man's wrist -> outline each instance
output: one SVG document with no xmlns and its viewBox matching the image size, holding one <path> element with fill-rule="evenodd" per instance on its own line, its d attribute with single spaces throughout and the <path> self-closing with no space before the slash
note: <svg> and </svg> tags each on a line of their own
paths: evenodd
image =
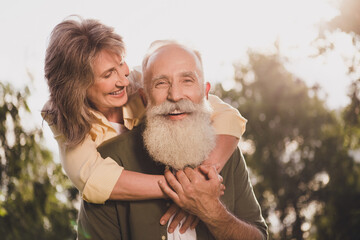
<svg viewBox="0 0 360 240">
<path fill-rule="evenodd" d="M 211 202 L 209 209 L 208 207 L 207 211 L 202 214 L 202 216 L 198 216 L 203 222 L 208 223 L 215 222 L 223 219 L 222 217 L 227 211 L 227 210 L 223 204 L 220 200 L 221 199 L 216 199 L 212 204 Z"/>
</svg>

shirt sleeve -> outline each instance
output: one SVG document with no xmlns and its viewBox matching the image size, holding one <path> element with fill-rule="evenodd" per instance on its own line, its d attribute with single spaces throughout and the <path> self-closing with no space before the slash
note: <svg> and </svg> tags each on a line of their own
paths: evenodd
<svg viewBox="0 0 360 240">
<path fill-rule="evenodd" d="M 266 223 L 262 215 L 261 208 L 257 200 L 253 190 L 245 160 L 242 154 L 238 148 L 235 153 L 236 158 L 239 159 L 238 164 L 232 168 L 234 172 L 233 175 L 235 188 L 235 207 L 234 214 L 240 219 L 252 224 L 256 227 L 261 231 L 263 235 L 263 239 L 268 239 L 268 228 Z"/>
<path fill-rule="evenodd" d="M 213 109 L 213 112 L 211 117 L 212 125 L 215 129 L 216 134 L 221 134 L 234 136 L 240 138 L 245 131 L 247 120 L 240 114 L 238 110 L 228 104 L 224 102 L 218 97 L 214 95 L 209 94 L 209 98 L 208 99 L 210 104 Z"/>
<path fill-rule="evenodd" d="M 84 200 L 94 203 L 104 203 L 109 197 L 118 179 L 122 172 L 123 168 L 117 164 L 114 160 L 108 157 L 104 159 L 97 150 L 97 144 L 92 139 L 90 135 L 87 135 L 84 141 L 80 144 L 71 148 L 65 145 L 64 137 L 62 134 L 58 133 L 54 126 L 50 126 L 58 143 L 61 163 L 64 170 L 70 180 L 81 193 Z"/>
</svg>

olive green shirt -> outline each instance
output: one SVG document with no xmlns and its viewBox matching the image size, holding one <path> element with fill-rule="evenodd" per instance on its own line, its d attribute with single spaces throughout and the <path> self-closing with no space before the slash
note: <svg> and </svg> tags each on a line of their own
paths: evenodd
<svg viewBox="0 0 360 240">
<path fill-rule="evenodd" d="M 114 239 L 131 240 L 163 240 L 167 239 L 167 226 L 161 226 L 159 222 L 161 217 L 166 211 L 169 205 L 169 200 L 159 199 L 154 200 L 134 201 L 108 201 L 104 204 L 93 204 L 82 200 L 78 222 L 78 239 L 99 239 L 110 240 Z M 226 187 L 225 194 L 220 198 L 229 211 L 240 219 L 249 223 L 257 227 L 267 239 L 267 226 L 261 214 L 260 208 L 253 191 L 250 181 L 245 161 L 238 148 L 233 154 L 224 167 L 220 174 L 223 176 L 223 182 Z M 164 166 L 153 161 L 144 147 L 142 136 L 143 125 L 140 126 L 108 141 L 98 148 L 99 151 L 103 157 L 110 157 L 116 161 L 127 170 L 150 174 L 157 174 L 159 175 L 164 173 Z M 197 239 L 214 239 L 204 223 L 199 223 L 196 229 Z"/>
</svg>

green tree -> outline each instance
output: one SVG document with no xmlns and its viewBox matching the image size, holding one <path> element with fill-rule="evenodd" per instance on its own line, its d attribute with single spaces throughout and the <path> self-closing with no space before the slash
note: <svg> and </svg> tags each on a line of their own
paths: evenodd
<svg viewBox="0 0 360 240">
<path fill-rule="evenodd" d="M 349 88 L 349 95 L 351 102 L 349 106 L 345 110 L 345 116 L 344 120 L 353 126 L 355 124 L 360 125 L 359 119 L 360 111 L 359 107 L 360 97 L 359 89 L 360 89 L 360 37 L 360 1 L 356 0 L 341 0 L 339 7 L 339 15 L 338 15 L 327 23 L 325 28 L 320 29 L 319 34 L 319 39 L 323 42 L 328 42 L 320 47 L 319 53 L 324 53 L 328 51 L 331 51 L 333 47 L 333 43 L 330 42 L 328 35 L 340 31 L 348 34 L 352 39 L 352 43 L 355 50 L 352 56 L 350 56 L 350 59 L 344 59 L 344 63 L 347 64 L 349 77 L 353 82 Z"/>
<path fill-rule="evenodd" d="M 356 0 L 341 0 L 339 10 L 339 15 L 327 23 L 327 28 L 320 32 L 320 35 L 323 40 L 328 40 L 324 32 L 336 33 L 340 31 L 348 34 L 352 39 L 352 43 L 355 50 L 352 57 L 343 61 L 347 63 L 349 78 L 353 81 L 349 88 L 349 92 L 350 104 L 342 110 L 342 115 L 341 137 L 337 136 L 332 141 L 339 141 L 339 146 L 341 143 L 346 151 L 342 152 L 342 161 L 333 161 L 329 170 L 330 176 L 335 181 L 330 181 L 328 185 L 321 194 L 322 198 L 327 198 L 327 207 L 324 212 L 316 217 L 316 223 L 318 231 L 317 239 L 359 239 L 360 235 L 360 205 L 358 200 L 360 197 L 360 177 L 359 157 L 350 152 L 359 152 L 360 146 L 360 66 L 360 1 Z M 359 161 L 354 161 L 355 157 Z"/>
<path fill-rule="evenodd" d="M 73 190 L 62 172 L 60 165 L 53 162 L 50 152 L 42 147 L 41 142 L 43 137 L 41 130 L 37 129 L 30 130 L 26 130 L 22 127 L 21 120 L 29 116 L 29 110 L 26 100 L 29 95 L 29 91 L 27 87 L 24 92 L 15 91 L 9 84 L 0 83 L 0 233 L 1 239 L 75 239 L 75 222 L 77 211 L 70 200 L 74 200 L 75 196 L 70 194 Z"/>
<path fill-rule="evenodd" d="M 315 238 L 317 225 L 313 223 L 313 217 L 328 211 L 328 197 L 333 194 L 339 195 L 334 188 L 343 182 L 342 177 L 346 177 L 351 167 L 355 167 L 354 163 L 347 153 L 344 143 L 345 135 L 340 121 L 334 112 L 328 110 L 318 95 L 318 87 L 309 88 L 300 80 L 286 70 L 284 62 L 279 55 L 264 55 L 250 51 L 248 65 L 235 64 L 235 74 L 236 88 L 225 92 L 219 84 L 216 93 L 235 107 L 249 120 L 244 139 L 251 147 L 245 155 L 248 163 L 253 173 L 256 177 L 255 191 L 264 211 L 264 215 L 270 224 L 273 223 L 268 219 L 276 217 L 280 223 L 279 232 L 274 230 L 271 234 L 273 239 L 294 239 Z M 354 198 L 348 200 L 353 204 L 343 207 L 344 214 L 337 210 L 338 216 L 332 215 L 335 225 L 354 208 Z M 338 175 L 335 169 L 341 169 L 346 172 Z M 349 186 L 344 191 L 348 194 Z M 270 226 L 272 230 L 276 226 Z"/>
</svg>

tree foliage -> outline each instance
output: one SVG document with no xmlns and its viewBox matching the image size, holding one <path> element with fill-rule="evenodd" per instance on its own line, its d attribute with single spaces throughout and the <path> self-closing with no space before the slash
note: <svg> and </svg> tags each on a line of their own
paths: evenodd
<svg viewBox="0 0 360 240">
<path fill-rule="evenodd" d="M 75 239 L 74 221 L 76 218 L 77 212 L 70 200 L 66 200 L 69 196 L 62 196 L 72 190 L 63 173 L 60 165 L 53 162 L 50 152 L 42 147 L 41 142 L 42 138 L 42 132 L 38 129 L 26 130 L 22 127 L 21 120 L 27 117 L 26 114 L 30 112 L 26 100 L 30 91 L 26 88 L 24 92 L 18 92 L 13 90 L 11 86 L 0 83 L 0 233 L 1 239 Z"/>
<path fill-rule="evenodd" d="M 340 14 L 333 19 L 328 23 L 328 25 L 332 30 L 339 29 L 342 31 L 349 33 L 353 33 L 360 36 L 360 1 L 356 0 L 342 0 L 339 8 Z"/>
<path fill-rule="evenodd" d="M 251 146 L 245 156 L 253 174 L 257 176 L 255 190 L 271 229 L 272 239 L 296 239 L 313 238 L 321 236 L 333 236 L 325 239 L 346 239 L 341 237 L 348 236 L 349 231 L 360 233 L 355 227 L 358 222 L 359 216 L 357 212 L 359 208 L 356 198 L 360 191 L 354 191 L 353 187 L 360 188 L 358 179 L 359 167 L 348 154 L 348 148 L 344 143 L 346 139 L 344 125 L 337 115 L 325 107 L 324 103 L 317 95 L 318 87 L 309 88 L 284 68 L 284 63 L 279 55 L 264 55 L 250 51 L 248 65 L 235 64 L 235 79 L 237 86 L 233 89 L 225 92 L 219 84 L 216 91 L 222 98 L 238 108 L 243 115 L 249 120 L 244 138 L 245 142 Z M 273 224 L 275 219 L 281 224 Z M 323 235 L 326 231 L 333 235 Z M 346 201 L 340 201 L 346 196 Z M 353 221 L 353 226 L 348 222 Z"/>
</svg>

